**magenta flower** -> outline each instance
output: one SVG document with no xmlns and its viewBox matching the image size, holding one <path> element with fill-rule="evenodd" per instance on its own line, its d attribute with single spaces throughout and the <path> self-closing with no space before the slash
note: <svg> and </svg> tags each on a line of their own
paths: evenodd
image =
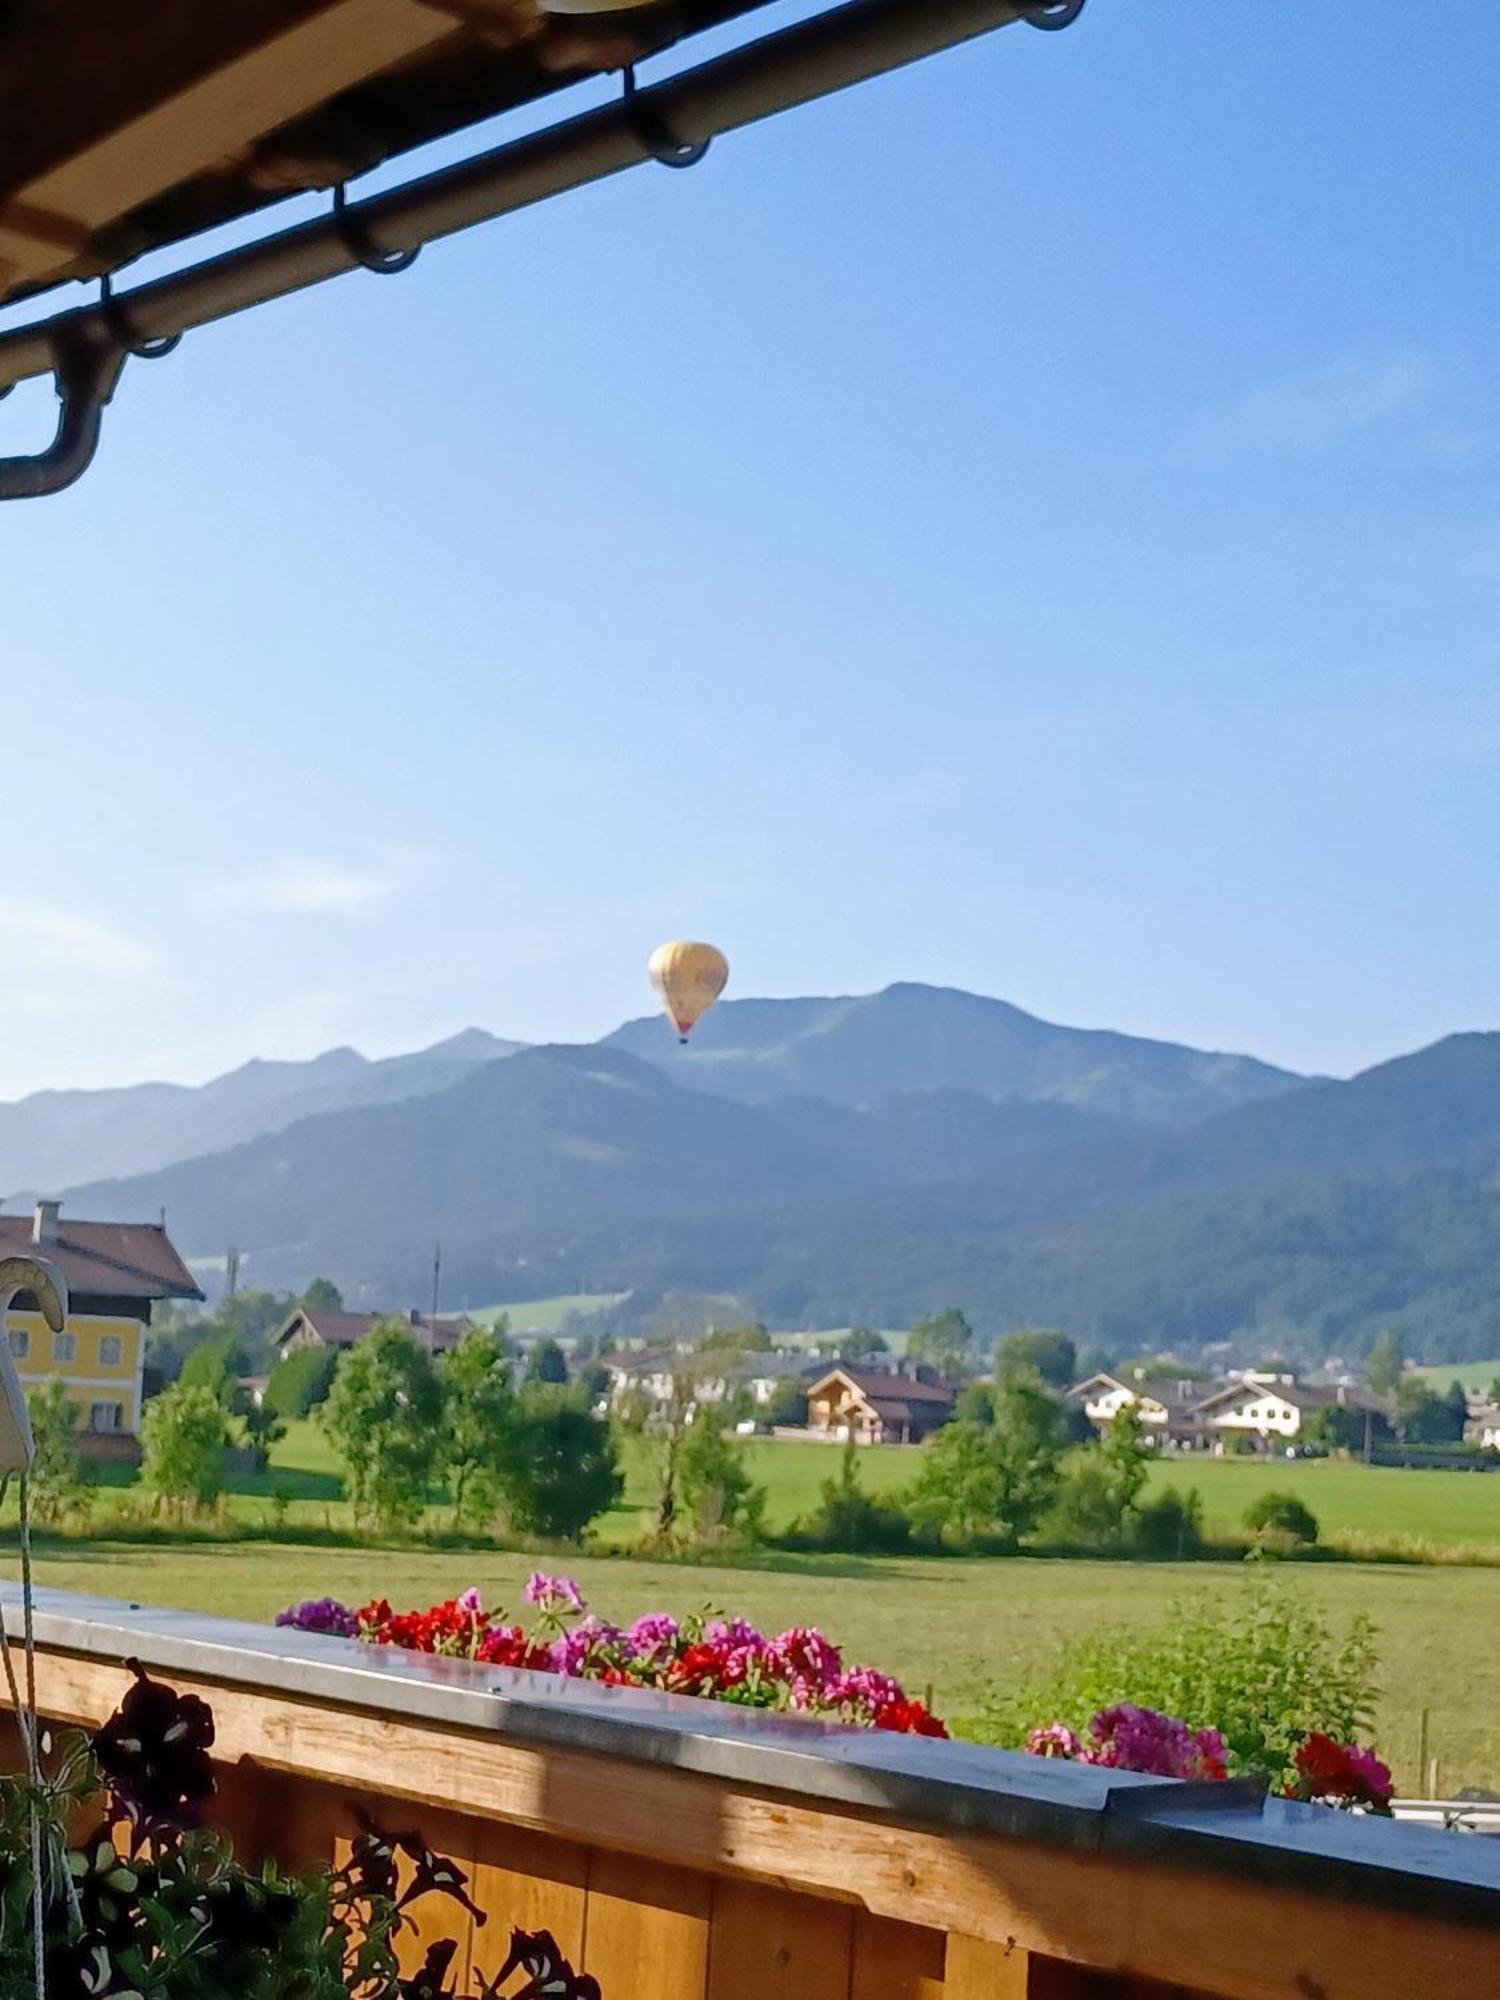
<svg viewBox="0 0 1500 2000">
<path fill-rule="evenodd" d="M 1085 1752 L 1086 1760 L 1100 1765 L 1178 1779 L 1223 1779 L 1226 1775 L 1224 1745 L 1216 1730 L 1192 1731 L 1185 1722 L 1132 1704 L 1119 1704 L 1096 1713 L 1088 1727 L 1094 1746 Z"/>
<path fill-rule="evenodd" d="M 618 1645 L 622 1636 L 618 1628 L 590 1615 L 577 1625 L 562 1633 L 549 1648 L 552 1671 L 568 1677 L 581 1677 L 600 1654 Z"/>
<path fill-rule="evenodd" d="M 525 1587 L 525 1601 L 541 1610 L 554 1613 L 583 1614 L 585 1603 L 578 1585 L 573 1579 L 534 1572 Z"/>
<path fill-rule="evenodd" d="M 839 1651 L 815 1628 L 796 1627 L 789 1630 L 770 1642 L 765 1649 L 766 1663 L 771 1673 L 793 1685 L 795 1706 L 806 1704 L 795 1700 L 799 1685 L 819 1693 L 839 1677 L 842 1665 Z"/>
<path fill-rule="evenodd" d="M 638 1666 L 656 1664 L 672 1655 L 681 1636 L 680 1623 L 667 1613 L 645 1615 L 637 1619 L 624 1634 L 624 1639 Z"/>
<path fill-rule="evenodd" d="M 762 1651 L 768 1643 L 759 1630 L 747 1621 L 739 1618 L 729 1619 L 716 1618 L 708 1621 L 704 1628 L 704 1639 L 708 1644 L 750 1648 Z"/>
<path fill-rule="evenodd" d="M 481 1593 L 477 1586 L 472 1586 L 459 1595 L 455 1601 L 460 1609 L 468 1612 L 478 1619 L 483 1619 L 485 1615 Z"/>
<path fill-rule="evenodd" d="M 356 1615 L 337 1600 L 325 1597 L 292 1606 L 278 1614 L 275 1622 L 278 1626 L 350 1638 L 358 1636 L 359 1627 Z"/>
</svg>

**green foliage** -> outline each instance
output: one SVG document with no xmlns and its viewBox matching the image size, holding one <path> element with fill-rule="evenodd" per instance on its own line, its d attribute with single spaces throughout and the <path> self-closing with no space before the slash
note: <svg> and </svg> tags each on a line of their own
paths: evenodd
<svg viewBox="0 0 1500 2000">
<path fill-rule="evenodd" d="M 1195 1556 L 1203 1546 L 1203 1508 L 1198 1490 L 1191 1487 L 1184 1495 L 1170 1485 L 1152 1499 L 1139 1506 L 1128 1526 L 1128 1546 L 1133 1554 L 1146 1559 L 1184 1560 Z"/>
<path fill-rule="evenodd" d="M 1297 1596 L 1256 1582 L 1234 1606 L 1178 1600 L 1161 1627 L 1105 1627 L 1067 1645 L 1054 1674 L 992 1692 L 986 1704 L 986 1733 L 996 1742 L 1019 1745 L 1031 1727 L 1057 1719 L 1082 1732 L 1093 1714 L 1118 1702 L 1130 1702 L 1182 1718 L 1195 1728 L 1214 1727 L 1223 1733 L 1234 1772 L 1267 1772 L 1276 1787 L 1291 1780 L 1296 1746 L 1315 1730 L 1347 1742 L 1369 1728 L 1374 1707 L 1376 1650 L 1373 1629 L 1361 1615 L 1338 1635 Z"/>
<path fill-rule="evenodd" d="M 192 1509 L 202 1510 L 212 1505 L 223 1491 L 225 1450 L 230 1440 L 230 1418 L 222 1402 L 209 1387 L 176 1383 L 146 1403 L 141 1423 L 143 1454 L 141 1484 L 158 1504 L 181 1515 Z"/>
<path fill-rule="evenodd" d="M 899 1507 L 879 1504 L 864 1488 L 860 1474 L 860 1448 L 851 1436 L 842 1447 L 839 1474 L 822 1483 L 820 1504 L 805 1521 L 797 1521 L 785 1539 L 792 1546 L 850 1553 L 901 1553 L 910 1546 L 913 1525 Z"/>
<path fill-rule="evenodd" d="M 1396 1393 L 1398 1435 L 1404 1444 L 1435 1445 L 1462 1442 L 1467 1412 L 1463 1386 L 1455 1381 L 1445 1395 L 1439 1395 L 1417 1377 L 1405 1376 L 1399 1383 Z"/>
<path fill-rule="evenodd" d="M 1148 1476 L 1151 1452 L 1143 1440 L 1139 1410 L 1127 1404 L 1109 1424 L 1101 1441 L 1071 1451 L 1063 1461 L 1061 1482 L 1048 1519 L 1049 1532 L 1057 1539 L 1072 1546 L 1110 1548 L 1122 1542 Z"/>
<path fill-rule="evenodd" d="M 1313 1546 L 1319 1538 L 1319 1526 L 1316 1517 L 1301 1499 L 1290 1494 L 1267 1491 L 1259 1496 L 1247 1509 L 1244 1516 L 1245 1525 L 1257 1539 L 1299 1546 Z"/>
<path fill-rule="evenodd" d="M 1391 1425 L 1381 1412 L 1339 1404 L 1330 1404 L 1311 1413 L 1302 1424 L 1300 1441 L 1310 1445 L 1352 1453 L 1362 1452 L 1368 1435 L 1371 1445 L 1387 1442 L 1392 1435 Z"/>
<path fill-rule="evenodd" d="M 228 1409 L 233 1397 L 234 1385 L 248 1367 L 246 1350 L 240 1336 L 225 1331 L 201 1343 L 187 1355 L 178 1379 L 184 1386 L 206 1388 Z"/>
<path fill-rule="evenodd" d="M 996 1418 L 996 1399 L 995 1384 L 987 1381 L 976 1381 L 965 1384 L 959 1391 L 954 1402 L 954 1417 L 956 1421 L 992 1427 Z"/>
<path fill-rule="evenodd" d="M 314 1278 L 302 1294 L 299 1303 L 308 1313 L 343 1311 L 343 1298 L 339 1287 L 332 1281 L 324 1277 Z"/>
<path fill-rule="evenodd" d="M 1377 1334 L 1366 1359 L 1365 1376 L 1370 1388 L 1380 1394 L 1389 1395 L 1395 1392 L 1403 1374 L 1404 1365 L 1400 1342 L 1394 1332 L 1388 1329 L 1384 1329 Z"/>
<path fill-rule="evenodd" d="M 1062 1389 L 1078 1380 L 1076 1351 L 1073 1341 L 1060 1331 L 1043 1328 L 1018 1330 L 1002 1336 L 995 1346 L 995 1363 L 997 1376 L 1016 1371 L 1034 1370 L 1051 1387 Z"/>
<path fill-rule="evenodd" d="M 972 1358 L 973 1329 L 961 1310 L 949 1307 L 918 1320 L 908 1336 L 907 1355 L 912 1360 L 929 1365 L 944 1374 L 954 1375 L 962 1371 Z"/>
<path fill-rule="evenodd" d="M 754 1482 L 746 1466 L 743 1449 L 723 1432 L 721 1413 L 707 1404 L 698 1407 L 678 1453 L 677 1475 L 682 1497 L 699 1540 L 727 1534 L 753 1540 L 759 1536 L 766 1499 L 766 1489 Z"/>
<path fill-rule="evenodd" d="M 869 1326 L 853 1326 L 838 1341 L 837 1350 L 838 1358 L 845 1361 L 854 1362 L 889 1353 L 889 1344 L 881 1333 Z"/>
<path fill-rule="evenodd" d="M 549 1337 L 535 1343 L 527 1356 L 525 1376 L 527 1383 L 562 1385 L 568 1382 L 568 1368 L 564 1351 L 556 1340 Z"/>
<path fill-rule="evenodd" d="M 748 1354 L 773 1351 L 773 1343 L 767 1328 L 758 1322 L 751 1321 L 740 1325 L 722 1329 L 710 1327 L 698 1343 L 699 1353 L 741 1357 Z"/>
<path fill-rule="evenodd" d="M 389 1530 L 413 1528 L 420 1520 L 430 1488 L 441 1467 L 444 1438 L 444 1392 L 433 1361 L 403 1319 L 395 1318 L 378 1323 L 365 1338 L 340 1356 L 331 1388 L 320 1415 L 323 1428 L 344 1466 L 346 1488 L 356 1519 Z"/>
<path fill-rule="evenodd" d="M 778 1382 L 766 1407 L 766 1420 L 774 1426 L 801 1427 L 806 1425 L 808 1417 L 808 1402 L 805 1383 L 789 1376 Z"/>
<path fill-rule="evenodd" d="M 234 1412 L 239 1416 L 246 1444 L 259 1471 L 264 1471 L 268 1464 L 271 1449 L 286 1436 L 287 1424 L 279 1413 L 262 1401 L 258 1403 L 242 1388 L 235 1397 Z"/>
<path fill-rule="evenodd" d="M 264 1394 L 264 1405 L 285 1420 L 304 1417 L 324 1401 L 331 1386 L 338 1359 L 337 1350 L 321 1346 L 307 1346 L 281 1356 L 272 1368 Z"/>
<path fill-rule="evenodd" d="M 1011 1547 L 1033 1533 L 1057 1493 L 1063 1442 L 1063 1413 L 1035 1376 L 1016 1375 L 997 1385 L 993 1426 L 951 1421 L 925 1446 L 922 1467 L 906 1505 L 913 1520 L 932 1534 L 962 1541 L 994 1536 Z"/>
<path fill-rule="evenodd" d="M 514 1447 L 504 1469 L 505 1504 L 513 1526 L 521 1532 L 549 1539 L 579 1541 L 590 1522 L 613 1505 L 623 1488 L 610 1424 L 586 1409 L 574 1391 L 553 1385 L 534 1385 L 522 1392 L 514 1424 Z"/>
<path fill-rule="evenodd" d="M 439 1367 L 446 1396 L 448 1484 L 456 1526 L 483 1530 L 492 1522 L 503 1500 L 504 1470 L 512 1445 L 516 1400 L 504 1338 L 483 1327 L 471 1327 Z"/>
<path fill-rule="evenodd" d="M 69 1514 L 79 1511 L 89 1497 L 77 1435 L 79 1405 L 72 1400 L 61 1376 L 50 1376 L 27 1393 L 27 1404 L 34 1445 L 34 1455 L 28 1476 L 33 1519 L 53 1526 Z"/>
</svg>

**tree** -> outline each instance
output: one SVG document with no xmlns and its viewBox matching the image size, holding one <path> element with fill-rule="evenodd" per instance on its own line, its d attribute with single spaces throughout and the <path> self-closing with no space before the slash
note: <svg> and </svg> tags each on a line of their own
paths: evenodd
<svg viewBox="0 0 1500 2000">
<path fill-rule="evenodd" d="M 964 1314 L 958 1308 L 950 1307 L 918 1320 L 907 1339 L 907 1354 L 910 1359 L 930 1366 L 945 1374 L 958 1374 L 970 1359 L 974 1332 Z"/>
<path fill-rule="evenodd" d="M 973 1423 L 986 1427 L 993 1426 L 996 1416 L 996 1393 L 994 1384 L 985 1380 L 966 1383 L 959 1391 L 954 1401 L 954 1417 L 957 1421 Z"/>
<path fill-rule="evenodd" d="M 1094 1546 L 1113 1546 L 1123 1538 L 1147 1480 L 1151 1451 L 1144 1441 L 1142 1422 L 1138 1408 L 1126 1404 L 1107 1426 L 1101 1440 L 1071 1452 L 1063 1462 L 1061 1483 L 1049 1522 L 1053 1531 L 1065 1542 Z"/>
<path fill-rule="evenodd" d="M 805 1427 L 808 1419 L 808 1403 L 805 1383 L 794 1377 L 785 1377 L 777 1383 L 766 1410 L 766 1418 L 773 1427 Z"/>
<path fill-rule="evenodd" d="M 503 1476 L 505 1505 L 516 1530 L 549 1539 L 579 1540 L 590 1522 L 612 1505 L 623 1489 L 610 1425 L 587 1410 L 572 1390 L 553 1385 L 533 1385 L 521 1394 L 513 1430 L 513 1448 L 506 1460 Z"/>
<path fill-rule="evenodd" d="M 79 1405 L 71 1399 L 61 1376 L 50 1376 L 27 1393 L 27 1404 L 35 1451 L 28 1475 L 32 1517 L 41 1523 L 55 1524 L 86 1501 L 88 1491 L 77 1436 Z"/>
<path fill-rule="evenodd" d="M 867 1326 L 854 1326 L 839 1338 L 836 1349 L 839 1358 L 852 1363 L 889 1353 L 889 1344 L 881 1333 Z"/>
<path fill-rule="evenodd" d="M 738 1534 L 751 1538 L 758 1534 L 767 1497 L 765 1488 L 755 1483 L 747 1470 L 743 1449 L 722 1432 L 718 1413 L 710 1406 L 699 1406 L 689 1426 L 679 1454 L 677 1470 L 683 1499 L 690 1513 L 695 1533 L 702 1539 L 719 1533 Z"/>
<path fill-rule="evenodd" d="M 268 1463 L 271 1448 L 285 1437 L 287 1426 L 280 1414 L 262 1400 L 257 1402 L 243 1385 L 238 1385 L 231 1412 L 240 1419 L 247 1447 L 251 1454 L 257 1470 L 263 1471 Z"/>
<path fill-rule="evenodd" d="M 191 1507 L 202 1511 L 216 1501 L 224 1486 L 224 1454 L 230 1438 L 229 1415 L 220 1399 L 207 1386 L 176 1383 L 147 1403 L 140 1423 L 143 1450 L 142 1485 L 158 1503 L 183 1514 Z"/>
<path fill-rule="evenodd" d="M 235 1385 L 239 1377 L 248 1371 L 248 1357 L 243 1343 L 235 1333 L 225 1332 L 202 1343 L 187 1355 L 178 1380 L 186 1386 L 207 1388 L 228 1409 L 232 1401 Z"/>
<path fill-rule="evenodd" d="M 1182 1560 L 1196 1555 L 1203 1546 L 1203 1515 L 1201 1499 L 1196 1487 L 1181 1495 L 1175 1486 L 1169 1486 L 1138 1509 L 1130 1523 L 1129 1542 L 1132 1553 L 1144 1557 Z"/>
<path fill-rule="evenodd" d="M 562 1385 L 568 1382 L 568 1370 L 566 1358 L 560 1345 L 555 1339 L 547 1338 L 536 1343 L 528 1354 L 526 1369 L 526 1382 Z"/>
<path fill-rule="evenodd" d="M 440 1372 L 447 1396 L 447 1467 L 455 1526 L 485 1529 L 493 1519 L 502 1501 L 504 1467 L 511 1448 L 516 1402 L 510 1367 L 503 1341 L 490 1330 L 472 1326 L 442 1364 Z"/>
<path fill-rule="evenodd" d="M 710 1329 L 698 1344 L 698 1352 L 730 1355 L 742 1355 L 773 1351 L 773 1343 L 767 1328 L 758 1322 L 748 1322 L 742 1325 L 721 1330 Z"/>
<path fill-rule="evenodd" d="M 413 1528 L 421 1518 L 429 1489 L 441 1466 L 444 1442 L 444 1393 L 433 1359 L 411 1334 L 408 1322 L 397 1317 L 378 1323 L 365 1338 L 341 1355 L 320 1421 L 344 1465 L 347 1490 L 357 1519 L 388 1529 Z"/>
<path fill-rule="evenodd" d="M 311 1313 L 322 1312 L 339 1312 L 343 1310 L 343 1298 L 339 1287 L 332 1281 L 324 1277 L 316 1277 L 307 1287 L 301 1297 L 300 1303 L 303 1309 Z"/>
<path fill-rule="evenodd" d="M 1371 1389 L 1382 1395 L 1394 1394 L 1405 1370 L 1399 1342 L 1391 1330 L 1383 1330 L 1377 1335 L 1366 1360 L 1365 1375 Z"/>
<path fill-rule="evenodd" d="M 899 1508 L 876 1503 L 861 1483 L 860 1448 L 852 1436 L 843 1443 L 839 1475 L 822 1482 L 820 1504 L 806 1521 L 795 1522 L 791 1537 L 800 1545 L 841 1552 L 861 1553 L 868 1552 L 897 1553 L 910 1546 L 912 1523 Z"/>
<path fill-rule="evenodd" d="M 1462 1385 L 1455 1382 L 1445 1396 L 1437 1395 L 1420 1376 L 1404 1376 L 1396 1390 L 1397 1430 L 1403 1443 L 1437 1445 L 1461 1442 L 1467 1417 L 1467 1407 Z"/>
<path fill-rule="evenodd" d="M 996 1386 L 995 1423 L 988 1427 L 969 1422 L 950 1422 L 925 1446 L 923 1466 L 907 1503 L 911 1516 L 931 1530 L 965 1540 L 994 1534 L 1013 1546 L 1033 1532 L 1056 1494 L 1063 1437 L 1063 1412 L 1035 1376 L 1015 1376 Z"/>
<path fill-rule="evenodd" d="M 1259 1496 L 1244 1513 L 1244 1524 L 1258 1541 L 1280 1541 L 1299 1546 L 1312 1546 L 1319 1538 L 1319 1525 L 1315 1516 L 1300 1498 L 1289 1494 L 1267 1491 Z"/>
<path fill-rule="evenodd" d="M 1037 1328 L 1018 1330 L 1005 1335 L 997 1342 L 995 1353 L 996 1374 L 1001 1375 L 1020 1369 L 1034 1369 L 1048 1385 L 1060 1389 L 1066 1388 L 1078 1379 L 1076 1350 L 1072 1340 L 1058 1330 Z"/>
<path fill-rule="evenodd" d="M 1355 1453 L 1363 1451 L 1367 1436 L 1372 1444 L 1388 1441 L 1392 1435 L 1391 1424 L 1381 1412 L 1365 1407 L 1334 1403 L 1313 1412 L 1302 1425 L 1301 1436 L 1308 1444 Z"/>
<path fill-rule="evenodd" d="M 287 1420 L 306 1416 L 325 1399 L 332 1382 L 338 1358 L 337 1350 L 319 1345 L 297 1349 L 282 1356 L 272 1368 L 263 1397 L 264 1405 L 278 1416 Z"/>
</svg>

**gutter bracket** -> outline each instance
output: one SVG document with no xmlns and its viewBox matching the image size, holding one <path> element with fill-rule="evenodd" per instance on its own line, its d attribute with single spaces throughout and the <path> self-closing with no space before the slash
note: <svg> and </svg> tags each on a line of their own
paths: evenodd
<svg viewBox="0 0 1500 2000">
<path fill-rule="evenodd" d="M 1021 18 L 1036 30 L 1057 31 L 1070 27 L 1081 13 L 1086 0 L 1034 0 L 1034 4 L 1019 8 Z"/>
<path fill-rule="evenodd" d="M 104 406 L 111 400 L 126 358 L 125 348 L 112 338 L 87 329 L 87 323 L 75 316 L 58 321 L 51 334 L 54 385 L 61 405 L 52 445 L 39 454 L 0 458 L 0 501 L 48 496 L 68 489 L 89 468 L 99 441 Z"/>
</svg>

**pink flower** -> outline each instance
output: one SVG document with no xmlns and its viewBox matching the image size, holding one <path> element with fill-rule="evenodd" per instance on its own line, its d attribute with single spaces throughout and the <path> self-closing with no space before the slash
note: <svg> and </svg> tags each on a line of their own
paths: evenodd
<svg viewBox="0 0 1500 2000">
<path fill-rule="evenodd" d="M 616 1627 L 591 1616 L 561 1635 L 549 1648 L 549 1657 L 552 1671 L 568 1677 L 581 1677 L 594 1661 L 596 1655 L 617 1645 L 622 1636 Z"/>
<path fill-rule="evenodd" d="M 1223 1779 L 1226 1774 L 1223 1740 L 1215 1730 L 1192 1732 L 1182 1720 L 1128 1703 L 1098 1711 L 1089 1724 L 1093 1745 L 1083 1753 L 1085 1760 L 1103 1766 L 1180 1779 Z"/>
<path fill-rule="evenodd" d="M 767 1668 L 777 1677 L 791 1683 L 795 1692 L 801 1683 L 813 1690 L 822 1691 L 840 1675 L 842 1662 L 838 1650 L 815 1628 L 796 1627 L 789 1630 L 770 1642 L 765 1651 Z"/>
<path fill-rule="evenodd" d="M 704 1628 L 705 1642 L 712 1644 L 725 1644 L 736 1647 L 748 1647 L 759 1651 L 764 1649 L 768 1643 L 758 1629 L 744 1619 L 737 1618 L 728 1620 L 717 1618 L 708 1621 Z"/>
<path fill-rule="evenodd" d="M 682 1633 L 678 1620 L 665 1613 L 644 1615 L 628 1628 L 624 1636 L 627 1645 L 639 1664 L 659 1663 L 672 1654 Z"/>
<path fill-rule="evenodd" d="M 579 1586 L 571 1579 L 535 1571 L 526 1585 L 524 1595 L 526 1602 L 544 1611 L 582 1614 L 586 1608 Z"/>
<path fill-rule="evenodd" d="M 470 1613 L 477 1618 L 484 1618 L 484 1611 L 481 1593 L 476 1586 L 472 1586 L 457 1597 L 456 1602 L 459 1608 Z"/>
<path fill-rule="evenodd" d="M 1027 1753 L 1042 1757 L 1075 1760 L 1085 1759 L 1084 1746 L 1074 1732 L 1059 1720 L 1047 1726 L 1035 1728 L 1028 1734 L 1024 1747 Z"/>
<path fill-rule="evenodd" d="M 889 1676 L 870 1668 L 858 1667 L 849 1670 L 829 1683 L 823 1691 L 824 1698 L 831 1704 L 856 1711 L 863 1717 L 872 1720 L 882 1709 L 905 1702 L 905 1694 L 899 1683 Z"/>
</svg>

